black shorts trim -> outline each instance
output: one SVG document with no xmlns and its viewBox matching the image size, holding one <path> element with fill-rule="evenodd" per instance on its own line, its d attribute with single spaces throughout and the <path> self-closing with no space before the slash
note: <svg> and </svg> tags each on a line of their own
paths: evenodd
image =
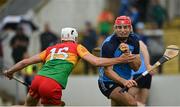
<svg viewBox="0 0 180 107">
<path fill-rule="evenodd" d="M 98 83 L 99 88 L 103 95 L 107 97 L 109 100 L 109 97 L 112 91 L 117 87 L 124 87 L 122 86 L 121 86 L 118 84 L 114 82 L 106 82 L 99 80 Z"/>
<path fill-rule="evenodd" d="M 153 76 L 149 74 L 139 80 L 137 81 L 138 87 L 139 88 L 145 88 L 150 89 L 151 85 L 152 77 Z M 136 74 L 133 76 L 133 80 L 134 79 L 141 75 L 142 74 Z"/>
</svg>

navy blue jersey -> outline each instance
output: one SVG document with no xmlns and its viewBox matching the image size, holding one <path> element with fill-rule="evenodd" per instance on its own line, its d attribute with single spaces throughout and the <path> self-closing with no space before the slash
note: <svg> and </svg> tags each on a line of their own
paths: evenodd
<svg viewBox="0 0 180 107">
<path fill-rule="evenodd" d="M 119 48 L 120 43 L 121 43 L 116 35 L 117 34 L 112 34 L 112 35 L 106 38 L 102 45 L 101 50 L 101 57 L 110 58 L 118 57 L 122 55 L 122 51 Z M 113 70 L 120 76 L 125 79 L 130 79 L 131 77 L 132 72 L 130 67 L 129 64 L 124 64 L 121 63 L 113 65 Z M 139 39 L 137 38 L 135 34 L 130 34 L 128 38 L 127 42 L 124 43 L 128 44 L 130 50 L 132 54 L 139 54 L 140 49 L 139 44 Z M 107 77 L 104 73 L 104 67 L 100 67 L 99 69 L 100 77 L 99 75 L 99 80 L 108 81 L 113 81 Z"/>
</svg>

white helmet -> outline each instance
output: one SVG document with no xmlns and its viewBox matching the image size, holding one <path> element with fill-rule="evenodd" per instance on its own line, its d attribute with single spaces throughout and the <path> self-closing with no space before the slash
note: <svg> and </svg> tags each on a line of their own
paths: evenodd
<svg viewBox="0 0 180 107">
<path fill-rule="evenodd" d="M 64 40 L 65 41 L 69 41 L 67 40 L 72 41 L 76 42 L 76 38 L 78 37 L 78 34 L 75 28 L 72 28 L 68 27 L 66 28 L 62 28 L 61 33 L 61 41 Z"/>
</svg>

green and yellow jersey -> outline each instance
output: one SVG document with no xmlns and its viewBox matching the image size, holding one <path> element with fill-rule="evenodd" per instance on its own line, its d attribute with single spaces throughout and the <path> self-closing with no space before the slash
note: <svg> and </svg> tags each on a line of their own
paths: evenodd
<svg viewBox="0 0 180 107">
<path fill-rule="evenodd" d="M 59 83 L 60 83 L 65 90 L 67 83 L 67 82 L 69 75 L 72 71 L 72 70 L 77 63 L 80 55 L 80 57 L 82 57 L 90 52 L 83 46 L 82 45 L 71 42 L 65 42 L 63 43 L 54 45 L 54 46 L 49 47 L 45 50 L 39 54 L 40 57 L 45 63 L 42 68 L 37 74 L 43 76 L 51 78 L 55 80 Z"/>
</svg>

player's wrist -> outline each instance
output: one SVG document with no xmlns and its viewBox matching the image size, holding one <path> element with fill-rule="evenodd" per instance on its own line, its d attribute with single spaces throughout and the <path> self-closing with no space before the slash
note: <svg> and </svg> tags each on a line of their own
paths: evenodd
<svg viewBox="0 0 180 107">
<path fill-rule="evenodd" d="M 125 86 L 127 81 L 128 80 L 123 79 L 119 79 L 119 84 Z"/>
</svg>

